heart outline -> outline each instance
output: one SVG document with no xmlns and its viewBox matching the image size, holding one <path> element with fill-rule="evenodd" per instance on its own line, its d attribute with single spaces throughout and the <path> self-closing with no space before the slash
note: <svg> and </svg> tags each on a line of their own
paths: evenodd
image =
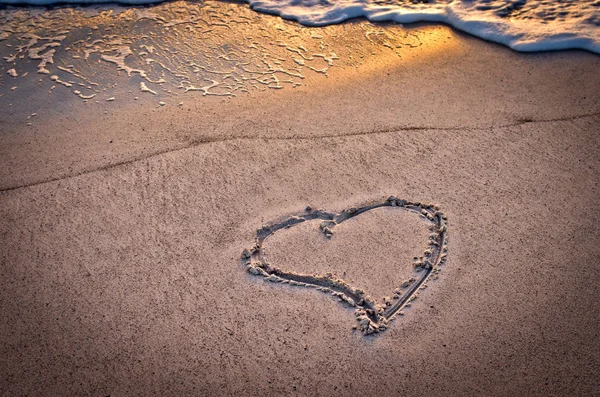
<svg viewBox="0 0 600 397">
<path fill-rule="evenodd" d="M 387 329 L 389 323 L 405 307 L 416 298 L 417 294 L 431 275 L 439 273 L 441 265 L 445 264 L 447 252 L 447 218 L 439 209 L 437 205 L 408 201 L 391 196 L 384 201 L 366 204 L 358 208 L 349 208 L 338 213 L 316 210 L 309 207 L 301 214 L 292 215 L 280 221 L 268 223 L 257 229 L 255 244 L 251 249 L 244 249 L 241 256 L 242 262 L 251 274 L 265 277 L 265 280 L 314 288 L 332 294 L 350 306 L 358 308 L 356 318 L 364 335 L 378 333 Z M 429 244 L 422 258 L 426 259 L 415 263 L 417 272 L 422 272 L 418 279 L 414 278 L 404 282 L 402 286 L 406 291 L 400 295 L 397 287 L 393 304 L 379 305 L 363 291 L 350 285 L 342 279 L 335 278 L 332 274 L 318 275 L 309 275 L 285 271 L 270 264 L 265 260 L 264 243 L 267 238 L 277 232 L 307 221 L 322 220 L 320 231 L 330 238 L 336 225 L 366 212 L 383 207 L 394 207 L 418 214 L 430 222 Z"/>
</svg>

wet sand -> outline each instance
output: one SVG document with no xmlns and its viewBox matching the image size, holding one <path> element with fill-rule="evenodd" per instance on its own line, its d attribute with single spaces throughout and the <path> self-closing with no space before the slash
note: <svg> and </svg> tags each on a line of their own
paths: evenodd
<svg viewBox="0 0 600 397">
<path fill-rule="evenodd" d="M 40 123 L 27 126 L 17 117 L 3 117 L 0 143 L 1 293 L 0 389 L 3 395 L 335 395 L 593 395 L 598 392 L 600 297 L 599 242 L 600 58 L 582 51 L 523 55 L 438 26 L 441 36 L 410 56 L 382 58 L 357 68 L 345 67 L 326 77 L 315 75 L 296 89 L 256 92 L 230 99 L 198 97 L 179 107 L 129 103 L 121 105 L 100 104 L 102 112 L 85 112 L 77 100 L 61 104 Z M 270 283 L 247 272 L 239 256 L 252 245 L 260 225 L 304 211 L 306 206 L 335 212 L 391 197 L 438 204 L 448 218 L 448 255 L 442 271 L 382 334 L 364 336 L 357 328 L 355 310 L 316 289 Z M 396 266 L 388 241 L 397 242 L 410 226 L 376 228 L 377 217 L 364 220 L 369 251 L 355 229 L 340 237 L 340 250 L 358 250 L 329 256 L 330 272 L 349 270 L 358 287 L 382 279 L 389 283 L 397 267 L 406 275 L 413 250 L 397 255 L 403 262 Z M 278 245 L 310 257 L 319 255 L 309 237 L 294 236 Z M 423 248 L 406 236 L 407 247 Z M 273 253 L 273 260 L 283 260 L 287 253 Z"/>
</svg>

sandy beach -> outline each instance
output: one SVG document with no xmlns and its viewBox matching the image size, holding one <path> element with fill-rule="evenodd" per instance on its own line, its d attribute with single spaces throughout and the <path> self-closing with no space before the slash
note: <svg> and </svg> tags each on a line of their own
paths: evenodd
<svg viewBox="0 0 600 397">
<path fill-rule="evenodd" d="M 522 54 L 439 25 L 397 26 L 420 37 L 422 45 L 403 53 L 366 57 L 358 67 L 345 58 L 327 74 L 307 74 L 299 87 L 249 92 L 229 98 L 194 95 L 159 106 L 152 95 L 133 100 L 87 104 L 74 96 L 32 99 L 22 93 L 11 96 L 9 83 L 2 84 L 0 127 L 0 339 L 0 395 L 143 395 L 383 395 L 591 396 L 600 394 L 600 302 L 600 204 L 600 56 L 581 51 Z M 392 197 L 435 205 L 447 216 L 447 260 L 418 296 L 377 335 L 363 335 L 358 328 L 354 309 L 318 289 L 272 282 L 248 273 L 239 255 L 255 243 L 257 227 L 306 212 L 306 206 L 334 213 Z M 277 233 L 264 245 L 267 258 L 282 269 L 310 274 L 329 272 L 365 290 L 379 303 L 417 273 L 412 263 L 427 247 L 427 219 L 393 207 L 375 210 L 338 225 L 329 239 L 313 221 Z M 340 38 L 327 50 L 343 52 L 360 21 L 331 28 Z M 121 74 L 120 89 L 125 93 L 140 84 Z"/>
</svg>

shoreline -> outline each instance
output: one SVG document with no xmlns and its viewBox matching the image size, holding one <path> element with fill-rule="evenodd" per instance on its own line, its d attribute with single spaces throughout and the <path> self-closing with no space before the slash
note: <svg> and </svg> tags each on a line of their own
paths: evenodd
<svg viewBox="0 0 600 397">
<path fill-rule="evenodd" d="M 77 98 L 64 96 L 64 102 L 51 101 L 45 105 L 50 111 L 57 105 L 62 106 L 55 117 L 24 102 L 15 106 L 22 116 L 5 116 L 0 122 L 5 133 L 0 136 L 1 157 L 0 178 L 4 190 L 89 172 L 172 150 L 223 139 L 304 137 L 361 134 L 367 131 L 426 129 L 479 128 L 507 126 L 527 121 L 554 120 L 597 113 L 599 99 L 594 81 L 600 80 L 600 57 L 581 51 L 538 54 L 520 54 L 498 45 L 491 44 L 442 26 L 424 25 L 407 30 L 420 35 L 424 44 L 399 57 L 392 53 L 365 60 L 358 68 L 342 65 L 332 67 L 328 77 L 315 74 L 303 80 L 303 87 L 247 93 L 237 98 L 225 99 L 196 95 L 175 97 L 165 106 L 152 105 L 153 95 L 134 101 L 84 104 Z M 136 78 L 119 77 L 118 84 L 125 96 L 137 85 Z M 337 117 L 331 118 L 328 113 L 312 112 L 314 108 L 329 108 Z M 26 116 L 38 112 L 31 126 L 25 126 Z M 341 40 L 329 48 L 334 51 L 346 41 Z M 489 70 L 496 70 L 495 78 L 489 79 Z M 82 136 L 79 124 L 87 125 Z M 368 120 L 359 116 L 364 112 L 370 115 Z M 247 128 L 245 120 L 251 120 L 252 129 Z M 44 163 L 55 164 L 52 168 L 45 167 Z M 168 132 L 160 126 L 169 124 Z M 352 98 L 364 98 L 368 101 L 357 101 Z M 452 52 L 439 53 L 450 47 Z M 183 106 L 174 105 L 183 100 Z"/>
<path fill-rule="evenodd" d="M 598 28 L 592 23 L 584 29 L 585 22 L 591 22 L 578 16 L 578 22 L 564 27 L 565 21 L 558 23 L 555 19 L 565 19 L 563 15 L 589 13 L 588 18 L 593 19 L 596 4 L 580 4 L 581 9 L 569 10 L 569 5 L 565 5 L 559 18 L 556 14 L 545 20 L 512 18 L 511 14 L 516 11 L 517 17 L 525 4 L 507 2 L 501 5 L 495 4 L 488 8 L 498 8 L 496 13 L 485 14 L 478 6 L 469 10 L 459 7 L 453 8 L 450 3 L 443 6 L 418 7 L 414 8 L 406 4 L 400 6 L 347 3 L 342 6 L 336 5 L 312 7 L 296 2 L 288 4 L 266 0 L 223 0 L 224 2 L 249 6 L 255 12 L 279 17 L 285 20 L 296 22 L 306 27 L 323 27 L 346 23 L 361 19 L 374 23 L 394 23 L 399 25 L 425 23 L 442 24 L 485 41 L 502 45 L 521 53 L 572 50 L 581 50 L 600 55 L 600 38 L 594 30 Z M 170 2 L 165 0 L 121 0 L 117 1 L 97 0 L 28 0 L 4 0 L 0 7 L 29 7 L 47 8 L 66 7 L 150 7 Z M 555 24 L 552 36 L 543 35 L 548 23 Z M 535 23 L 542 32 L 530 31 Z M 529 29 L 519 29 L 519 25 L 528 24 Z M 581 29 L 579 37 L 572 31 Z M 474 18 L 472 14 L 479 14 L 479 19 Z M 544 10 L 552 14 L 554 9 Z M 536 11 L 534 4 L 531 11 Z"/>
</svg>

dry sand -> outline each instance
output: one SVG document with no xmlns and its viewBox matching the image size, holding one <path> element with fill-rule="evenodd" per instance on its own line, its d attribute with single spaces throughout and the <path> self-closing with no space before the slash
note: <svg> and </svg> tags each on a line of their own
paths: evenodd
<svg viewBox="0 0 600 397">
<path fill-rule="evenodd" d="M 253 94 L 230 100 L 203 98 L 180 109 L 166 106 L 157 109 L 131 104 L 105 114 L 80 113 L 75 103 L 31 129 L 5 118 L 0 139 L 0 261 L 0 336 L 0 395 L 594 395 L 599 393 L 600 273 L 600 207 L 597 202 L 600 178 L 600 57 L 580 52 L 524 55 L 439 27 L 450 39 L 405 59 L 384 61 L 309 82 L 298 89 Z M 439 204 L 449 219 L 449 258 L 441 274 L 383 334 L 367 337 L 354 330 L 354 311 L 319 291 L 266 282 L 247 273 L 239 260 L 242 249 L 252 245 L 258 226 L 310 207 L 336 211 L 390 196 Z M 390 217 L 365 219 L 365 240 L 356 229 L 340 234 L 340 247 L 329 256 L 331 269 L 343 272 L 347 256 L 353 281 L 377 292 L 396 275 L 392 256 L 398 255 L 403 273 L 412 251 L 389 253 L 390 243 L 415 247 L 412 224 L 377 229 L 376 222 L 390 223 Z M 320 255 L 308 236 L 296 235 L 278 244 L 309 259 Z M 289 252 L 279 252 L 274 260 L 284 260 Z"/>
</svg>

